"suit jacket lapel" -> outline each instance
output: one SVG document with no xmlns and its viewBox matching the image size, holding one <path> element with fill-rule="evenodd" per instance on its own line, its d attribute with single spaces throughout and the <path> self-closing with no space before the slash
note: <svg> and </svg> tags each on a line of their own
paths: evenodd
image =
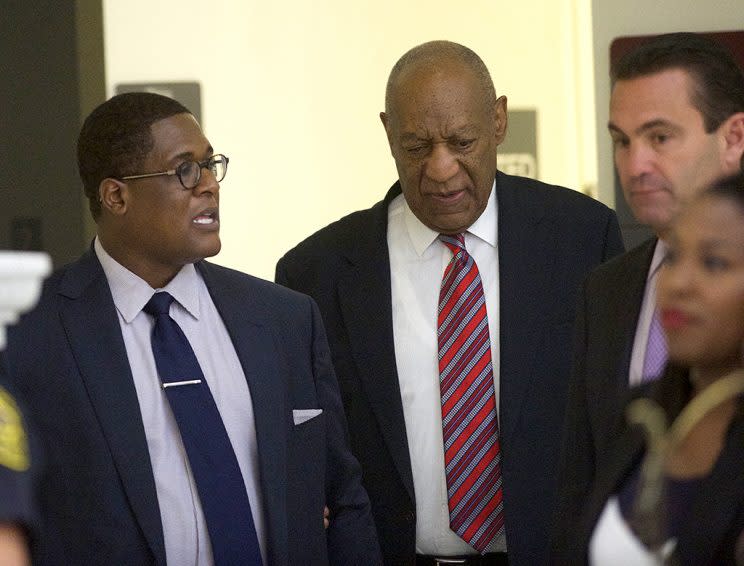
<svg viewBox="0 0 744 566">
<path fill-rule="evenodd" d="M 593 373 L 586 378 L 587 398 L 602 401 L 590 405 L 592 428 L 596 431 L 607 431 L 619 415 L 622 405 L 617 401 L 626 395 L 629 387 L 629 371 L 635 335 L 647 280 L 648 272 L 656 242 L 653 238 L 622 256 L 622 263 L 610 272 L 613 278 L 601 277 L 602 288 L 590 284 L 586 299 L 596 305 L 589 308 L 586 314 L 590 316 L 598 315 L 597 320 L 610 328 L 597 328 L 597 338 L 593 339 L 592 351 L 599 351 L 603 359 L 595 361 L 592 366 Z M 595 448 L 605 445 L 608 439 L 604 434 L 595 434 Z M 597 368 L 608 368 L 608 371 L 597 371 Z M 590 330 L 593 321 L 588 321 Z"/>
<path fill-rule="evenodd" d="M 261 323 L 258 316 L 251 318 L 250 300 L 240 288 L 222 284 L 218 273 L 207 261 L 195 264 L 203 277 L 218 311 L 231 338 L 248 383 L 253 407 L 259 458 L 260 482 L 267 525 L 270 562 L 280 564 L 287 562 L 286 550 L 288 546 L 287 537 L 288 527 L 286 512 L 287 426 L 286 420 L 287 411 L 279 409 L 287 405 L 283 385 L 285 381 L 274 377 L 283 373 L 278 365 L 280 359 L 273 334 L 270 329 Z"/>
<path fill-rule="evenodd" d="M 413 501 L 414 499 L 413 482 L 401 396 L 395 361 L 391 297 L 391 283 L 387 239 L 387 217 L 389 202 L 401 192 L 397 182 L 382 201 L 373 208 L 374 228 L 367 234 L 361 234 L 347 254 L 349 265 L 347 271 L 339 276 L 338 298 L 354 356 L 362 383 L 396 467 Z"/>
<path fill-rule="evenodd" d="M 498 172 L 496 184 L 498 215 L 499 288 L 500 300 L 499 326 L 500 340 L 500 429 L 503 438 L 511 438 L 518 421 L 519 414 L 531 385 L 529 377 L 536 375 L 532 370 L 534 355 L 541 330 L 548 322 L 538 307 L 543 302 L 533 299 L 545 293 L 552 274 L 551 266 L 538 262 L 534 258 L 550 258 L 555 256 L 552 250 L 555 240 L 551 235 L 552 224 L 530 198 L 522 198 L 525 191 L 513 186 L 508 175 Z"/>
<path fill-rule="evenodd" d="M 629 252 L 621 274 L 621 280 L 611 283 L 607 283 L 607 289 L 612 289 L 612 294 L 606 298 L 615 315 L 610 323 L 616 325 L 617 331 L 617 339 L 613 340 L 608 351 L 619 363 L 612 366 L 619 368 L 617 378 L 623 386 L 622 391 L 627 388 L 630 365 L 634 340 L 649 271 L 656 244 L 655 238 L 640 245 Z M 630 304 L 634 308 L 627 308 Z"/>
<path fill-rule="evenodd" d="M 60 284 L 60 294 L 69 300 L 62 301 L 60 317 L 91 402 L 97 415 L 127 496 L 130 502 L 135 516 L 158 564 L 165 564 L 165 553 L 161 519 L 145 433 L 140 414 L 138 400 L 115 308 L 107 281 L 94 252 L 90 250 L 68 272 Z"/>
</svg>

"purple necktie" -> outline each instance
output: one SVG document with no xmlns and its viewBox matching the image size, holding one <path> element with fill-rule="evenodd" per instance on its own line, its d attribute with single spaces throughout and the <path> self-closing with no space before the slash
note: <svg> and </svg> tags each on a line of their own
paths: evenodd
<svg viewBox="0 0 744 566">
<path fill-rule="evenodd" d="M 644 360 L 642 376 L 642 382 L 648 382 L 657 379 L 663 371 L 667 360 L 667 348 L 665 336 L 662 329 L 657 309 L 654 309 L 648 336 Z"/>
</svg>

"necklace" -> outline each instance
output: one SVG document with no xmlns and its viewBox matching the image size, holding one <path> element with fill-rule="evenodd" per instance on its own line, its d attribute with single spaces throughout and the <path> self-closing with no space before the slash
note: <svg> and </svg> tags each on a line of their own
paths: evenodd
<svg viewBox="0 0 744 566">
<path fill-rule="evenodd" d="M 633 506 L 630 525 L 640 540 L 664 563 L 665 559 L 661 552 L 666 540 L 665 518 L 666 514 L 664 462 L 667 456 L 680 445 L 697 423 L 714 408 L 731 399 L 744 393 L 744 369 L 738 369 L 712 383 L 690 401 L 671 424 L 667 424 L 666 412 L 656 401 L 646 398 L 637 399 L 630 403 L 626 410 L 626 419 L 631 424 L 640 425 L 643 429 L 646 445 L 646 452 L 640 470 L 638 488 Z"/>
</svg>

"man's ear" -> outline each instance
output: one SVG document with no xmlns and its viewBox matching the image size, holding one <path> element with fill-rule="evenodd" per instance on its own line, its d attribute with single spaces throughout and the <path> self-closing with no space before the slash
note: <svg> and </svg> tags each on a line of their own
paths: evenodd
<svg viewBox="0 0 744 566">
<path fill-rule="evenodd" d="M 117 215 L 122 215 L 126 212 L 128 192 L 126 183 L 112 178 L 104 178 L 99 185 L 98 193 L 102 212 L 107 210 L 110 214 Z"/>
<path fill-rule="evenodd" d="M 730 116 L 722 125 L 723 131 L 724 151 L 723 156 L 725 169 L 733 175 L 744 167 L 744 112 L 739 112 Z"/>
<path fill-rule="evenodd" d="M 508 121 L 507 106 L 507 97 L 503 95 L 496 100 L 494 112 L 495 125 L 496 141 L 497 145 L 501 144 L 505 138 L 507 130 Z"/>
</svg>

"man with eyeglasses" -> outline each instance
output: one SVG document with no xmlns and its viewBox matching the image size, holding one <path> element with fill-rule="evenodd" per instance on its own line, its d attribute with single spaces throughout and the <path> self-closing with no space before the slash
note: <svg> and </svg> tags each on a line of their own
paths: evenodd
<svg viewBox="0 0 744 566">
<path fill-rule="evenodd" d="M 78 142 L 78 166 L 98 234 L 91 248 L 78 261 L 57 271 L 47 283 L 39 305 L 9 334 L 8 365 L 39 429 L 47 458 L 40 496 L 42 535 L 33 549 L 35 564 L 376 564 L 380 556 L 367 495 L 361 486 L 359 465 L 350 453 L 340 397 L 317 307 L 308 297 L 203 260 L 220 251 L 219 190 L 230 160 L 215 152 L 191 113 L 173 99 L 149 93 L 120 94 L 95 109 L 84 123 Z M 326 531 L 323 514 L 326 505 L 333 519 Z"/>
</svg>

